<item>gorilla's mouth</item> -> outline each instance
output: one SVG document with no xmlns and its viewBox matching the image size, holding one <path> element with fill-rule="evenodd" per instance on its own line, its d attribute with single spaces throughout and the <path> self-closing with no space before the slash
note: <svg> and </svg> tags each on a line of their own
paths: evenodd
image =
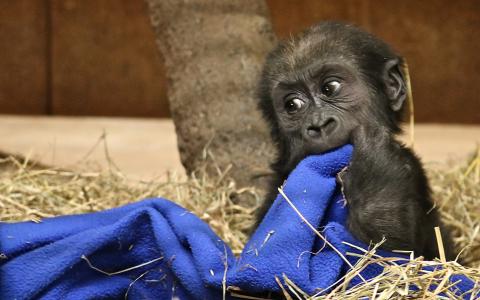
<svg viewBox="0 0 480 300">
<path fill-rule="evenodd" d="M 306 155 L 312 155 L 321 154 L 339 147 L 349 143 L 349 138 L 342 135 L 335 134 L 335 130 L 337 126 L 335 124 L 327 129 L 330 133 L 316 139 L 310 139 L 305 143 Z"/>
</svg>

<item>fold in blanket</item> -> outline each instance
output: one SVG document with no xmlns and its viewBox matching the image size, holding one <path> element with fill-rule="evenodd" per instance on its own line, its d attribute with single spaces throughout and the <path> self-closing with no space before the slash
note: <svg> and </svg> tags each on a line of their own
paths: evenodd
<svg viewBox="0 0 480 300">
<path fill-rule="evenodd" d="M 89 214 L 58 217 L 44 220 L 40 223 L 26 222 L 0 225 L 0 251 L 6 258 L 0 260 L 0 299 L 211 299 L 222 299 L 224 286 L 234 286 L 248 292 L 281 291 L 278 282 L 285 275 L 306 292 L 313 293 L 329 287 L 344 275 L 356 260 L 351 256 L 348 264 L 340 255 L 322 241 L 291 207 L 280 194 L 239 258 L 235 258 L 230 249 L 203 221 L 185 209 L 167 200 L 161 199 L 149 199 L 115 209 Z M 310 224 L 323 230 L 323 235 L 342 254 L 356 251 L 341 241 L 367 247 L 351 236 L 345 227 L 347 209 L 344 205 L 335 178 L 337 173 L 349 163 L 353 147 L 346 145 L 334 151 L 304 159 L 290 175 L 284 187 L 284 192 Z M 381 267 L 373 265 L 361 271 L 364 279 L 372 278 L 381 271 Z M 473 284 L 465 280 L 456 287 L 466 291 Z M 358 275 L 351 284 L 361 281 Z"/>
</svg>

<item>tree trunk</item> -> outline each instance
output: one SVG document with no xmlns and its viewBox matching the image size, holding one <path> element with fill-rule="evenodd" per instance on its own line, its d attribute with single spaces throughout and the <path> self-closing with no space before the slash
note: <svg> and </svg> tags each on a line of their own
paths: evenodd
<svg viewBox="0 0 480 300">
<path fill-rule="evenodd" d="M 264 1 L 256 0 L 148 0 L 151 18 L 156 34 L 158 46 L 164 58 L 169 82 L 169 98 L 172 116 L 175 124 L 182 163 L 189 173 L 204 164 L 204 150 L 207 145 L 220 169 L 225 169 L 231 164 L 232 168 L 229 174 L 241 186 L 263 186 L 265 177 L 259 176 L 269 170 L 268 165 L 274 153 L 267 126 L 263 120 L 257 107 L 256 92 L 257 81 L 265 56 L 275 43 L 275 38 L 269 18 L 268 9 Z M 209 172 L 216 172 L 212 166 Z"/>
</svg>

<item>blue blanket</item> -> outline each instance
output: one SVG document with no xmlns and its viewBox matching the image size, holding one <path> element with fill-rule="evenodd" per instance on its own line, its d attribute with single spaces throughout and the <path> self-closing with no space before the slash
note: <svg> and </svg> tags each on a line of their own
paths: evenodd
<svg viewBox="0 0 480 300">
<path fill-rule="evenodd" d="M 285 275 L 308 294 L 331 286 L 356 262 L 352 256 L 348 264 L 329 246 L 323 243 L 280 194 L 239 258 L 235 257 L 229 247 L 200 219 L 185 209 L 165 199 L 149 199 L 114 209 L 90 214 L 67 216 L 45 219 L 39 224 L 28 222 L 0 225 L 0 295 L 0 299 L 203 299 L 222 299 L 224 287 L 235 287 L 249 292 L 280 291 L 278 280 L 283 283 Z M 343 243 L 345 241 L 365 247 L 351 236 L 344 226 L 347 212 L 334 176 L 349 163 L 353 148 L 349 145 L 328 153 L 309 157 L 303 160 L 290 175 L 284 187 L 284 192 L 310 224 L 323 230 L 323 234 L 336 249 L 343 254 L 356 251 Z M 372 278 L 381 271 L 381 267 L 372 265 L 361 272 L 364 279 Z M 361 282 L 358 275 L 350 284 Z M 472 284 L 465 281 L 464 291 Z"/>
</svg>

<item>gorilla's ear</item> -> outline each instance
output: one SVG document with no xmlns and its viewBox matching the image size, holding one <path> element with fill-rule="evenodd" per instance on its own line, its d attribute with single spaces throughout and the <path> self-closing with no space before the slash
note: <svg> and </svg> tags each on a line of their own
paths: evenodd
<svg viewBox="0 0 480 300">
<path fill-rule="evenodd" d="M 407 97 L 407 93 L 405 81 L 404 77 L 400 69 L 400 60 L 396 58 L 386 61 L 384 69 L 383 78 L 385 85 L 385 92 L 387 96 L 390 101 L 390 106 L 394 111 L 398 111 L 401 109 L 404 102 Z"/>
</svg>

